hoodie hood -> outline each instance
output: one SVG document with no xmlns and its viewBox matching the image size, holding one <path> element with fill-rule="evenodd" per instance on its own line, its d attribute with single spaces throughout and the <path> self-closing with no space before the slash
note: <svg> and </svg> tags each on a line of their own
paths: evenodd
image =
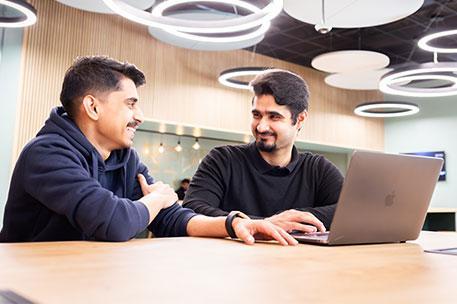
<svg viewBox="0 0 457 304">
<path fill-rule="evenodd" d="M 96 149 L 89 141 L 75 123 L 68 115 L 65 111 L 63 107 L 57 107 L 51 110 L 50 116 L 46 121 L 42 129 L 38 132 L 37 136 L 42 136 L 52 134 L 56 134 L 63 137 L 84 156 L 91 168 L 91 176 L 98 180 L 99 172 L 113 171 L 125 167 L 130 157 L 131 149 L 129 148 L 112 151 L 109 158 L 105 161 L 102 158 L 100 154 Z"/>
</svg>

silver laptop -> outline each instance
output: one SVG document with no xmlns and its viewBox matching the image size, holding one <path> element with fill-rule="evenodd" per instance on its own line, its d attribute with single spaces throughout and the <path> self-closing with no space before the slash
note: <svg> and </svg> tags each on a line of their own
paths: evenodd
<svg viewBox="0 0 457 304">
<path fill-rule="evenodd" d="M 421 231 L 435 186 L 443 163 L 442 159 L 428 157 L 355 151 L 352 157 L 339 198 L 330 231 L 325 233 L 315 233 L 309 234 L 292 232 L 292 236 L 302 243 L 312 243 L 326 245 L 341 245 L 356 244 L 402 242 L 416 239 Z"/>
</svg>

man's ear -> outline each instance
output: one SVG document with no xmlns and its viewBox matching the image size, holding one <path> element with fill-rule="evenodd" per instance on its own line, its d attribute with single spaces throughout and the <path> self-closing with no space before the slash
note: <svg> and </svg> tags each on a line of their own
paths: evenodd
<svg viewBox="0 0 457 304">
<path fill-rule="evenodd" d="M 308 114 L 307 110 L 304 111 L 298 114 L 297 119 L 297 123 L 298 131 L 300 131 L 302 129 L 304 122 L 308 115 Z"/>
<path fill-rule="evenodd" d="M 86 95 L 83 99 L 82 102 L 84 112 L 90 119 L 94 120 L 98 120 L 99 118 L 99 114 L 97 111 L 98 101 L 94 96 L 90 95 Z"/>
</svg>

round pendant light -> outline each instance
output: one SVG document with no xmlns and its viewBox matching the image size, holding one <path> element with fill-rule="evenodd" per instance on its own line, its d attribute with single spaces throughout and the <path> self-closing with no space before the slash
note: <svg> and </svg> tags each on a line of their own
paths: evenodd
<svg viewBox="0 0 457 304">
<path fill-rule="evenodd" d="M 174 148 L 175 151 L 179 153 L 180 152 L 184 149 L 182 148 L 180 139 L 179 139 L 176 146 Z"/>
<path fill-rule="evenodd" d="M 306 23 L 318 25 L 322 23 L 323 19 L 323 8 L 325 8 L 325 26 L 329 28 L 355 28 L 376 26 L 396 21 L 406 17 L 414 13 L 421 8 L 425 0 L 381 0 L 365 0 L 361 1 L 351 0 L 326 0 L 323 7 L 323 0 L 319 1 L 315 0 L 286 0 L 284 6 L 284 10 L 292 17 Z"/>
<path fill-rule="evenodd" d="M 251 90 L 249 82 L 233 79 L 237 77 L 250 76 L 256 76 L 264 72 L 270 68 L 262 67 L 242 67 L 240 68 L 235 68 L 226 70 L 220 73 L 218 80 L 221 84 L 233 88 L 240 89 Z"/>
<path fill-rule="evenodd" d="M 165 149 L 163 143 L 164 142 L 160 142 L 159 149 L 158 147 L 158 151 L 160 154 L 164 153 Z"/>
<path fill-rule="evenodd" d="M 449 31 L 444 31 L 428 35 L 422 38 L 418 41 L 418 46 L 422 49 L 426 51 L 437 53 L 457 53 L 457 48 L 453 48 L 437 47 L 430 45 L 430 42 L 436 39 L 437 39 L 454 35 L 457 35 L 457 30 L 447 30 Z"/>
<path fill-rule="evenodd" d="M 343 73 L 357 71 L 369 71 L 382 69 L 389 65 L 390 60 L 388 56 L 378 52 L 361 50 L 344 50 L 342 51 L 338 51 L 326 53 L 317 56 L 312 60 L 311 64 L 313 68 L 329 73 Z"/>
<path fill-rule="evenodd" d="M 354 109 L 354 113 L 359 116 L 379 118 L 397 117 L 413 115 L 419 112 L 419 108 L 417 104 L 402 102 L 383 101 L 381 102 L 374 102 L 364 103 L 359 105 Z"/>
<path fill-rule="evenodd" d="M 161 3 L 155 9 L 154 14 L 132 7 L 121 0 L 103 0 L 106 5 L 116 13 L 134 22 L 140 23 L 147 26 L 190 33 L 230 33 L 248 30 L 261 25 L 271 20 L 281 12 L 283 7 L 283 0 L 273 0 L 266 6 L 257 12 L 246 16 L 232 18 L 228 20 L 208 21 L 183 20 L 176 18 L 167 17 L 162 15 L 165 10 L 177 5 L 190 3 L 201 2 L 196 0 L 168 0 Z M 236 5 L 240 2 L 247 2 L 239 0 L 208 0 L 209 3 L 226 3 Z"/>
<path fill-rule="evenodd" d="M 393 71 L 383 76 L 379 84 L 379 89 L 386 94 L 415 97 L 440 97 L 457 95 L 457 75 L 455 74 L 457 71 L 457 62 L 441 62 L 439 63 L 429 63 L 410 65 Z M 445 82 L 449 85 L 440 85 L 437 87 L 414 87 L 412 84 L 416 81 L 434 81 L 436 80 Z"/>
<path fill-rule="evenodd" d="M 149 34 L 155 38 L 165 43 L 173 45 L 179 47 L 189 49 L 207 51 L 225 51 L 242 49 L 250 47 L 259 43 L 264 39 L 264 35 L 262 34 L 258 36 L 250 38 L 248 37 L 245 39 L 241 39 L 242 37 L 229 36 L 236 39 L 230 39 L 233 40 L 229 42 L 215 41 L 202 41 L 194 40 L 194 36 L 190 39 L 183 37 L 186 35 L 180 35 L 186 33 L 178 32 L 181 34 L 177 35 L 171 34 L 168 32 L 157 28 L 149 27 L 148 30 Z M 182 14 L 183 17 L 191 14 Z"/>
<path fill-rule="evenodd" d="M 263 40 L 265 34 L 268 30 L 270 26 L 270 22 L 266 22 L 256 29 L 256 30 L 238 35 L 232 35 L 219 37 L 198 35 L 167 29 L 161 29 L 154 27 L 149 27 L 148 32 L 156 38 L 166 43 L 185 48 L 191 49 L 217 51 L 240 49 L 248 47 L 256 44 Z M 233 18 L 236 14 L 217 12 L 219 11 L 207 10 L 195 10 L 186 12 L 174 13 L 171 17 L 186 20 L 205 20 L 212 21 Z M 259 11 L 258 7 L 248 4 L 242 7 L 252 12 Z"/>
<path fill-rule="evenodd" d="M 383 75 L 393 70 L 391 69 L 384 69 L 378 70 L 369 71 L 338 73 L 329 75 L 324 79 L 325 83 L 331 86 L 344 89 L 357 90 L 377 90 L 379 85 L 380 80 Z"/>
<path fill-rule="evenodd" d="M 194 150 L 198 150 L 200 149 L 200 145 L 198 139 L 199 138 L 195 138 L 195 142 L 192 146 L 192 147 Z"/>
<path fill-rule="evenodd" d="M 18 12 L 21 16 L 7 17 L 0 17 L 0 28 L 18 28 L 30 26 L 36 23 L 37 19 L 37 13 L 35 8 L 24 0 L 0 0 L 0 5 L 3 5 L 9 8 Z"/>
</svg>

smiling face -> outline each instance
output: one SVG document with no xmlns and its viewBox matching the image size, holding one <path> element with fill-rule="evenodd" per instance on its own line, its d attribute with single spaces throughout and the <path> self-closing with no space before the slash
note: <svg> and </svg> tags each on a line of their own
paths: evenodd
<svg viewBox="0 0 457 304">
<path fill-rule="evenodd" d="M 273 96 L 267 94 L 265 95 L 256 96 L 253 101 L 252 111 L 251 130 L 256 142 L 256 145 L 260 151 L 267 152 L 274 152 L 285 149 L 291 149 L 296 138 L 298 131 L 301 127 L 307 112 L 300 113 L 295 124 L 293 122 L 290 111 L 287 106 L 277 104 Z"/>
<path fill-rule="evenodd" d="M 95 130 L 97 143 L 109 152 L 117 149 L 127 148 L 132 146 L 136 129 L 143 121 L 143 114 L 137 103 L 138 101 L 138 94 L 137 89 L 133 81 L 128 78 L 122 78 L 119 82 L 118 90 L 100 94 L 100 96 L 94 98 L 98 100 L 95 110 L 98 116 L 97 122 Z"/>
</svg>

